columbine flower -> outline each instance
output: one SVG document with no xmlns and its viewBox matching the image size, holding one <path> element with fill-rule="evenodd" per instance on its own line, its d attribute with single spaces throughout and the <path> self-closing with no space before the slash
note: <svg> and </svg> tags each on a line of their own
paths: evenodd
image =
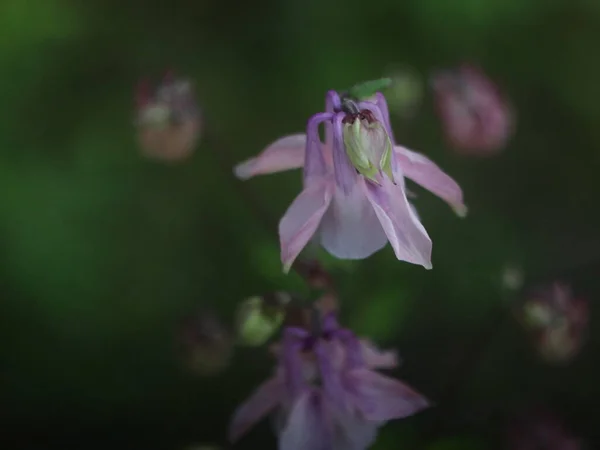
<svg viewBox="0 0 600 450">
<path fill-rule="evenodd" d="M 191 155 L 200 133 L 201 125 L 201 120 L 198 106 L 195 102 L 190 81 L 175 79 L 171 74 L 167 74 L 162 82 L 154 92 L 150 92 L 150 88 L 147 80 L 139 84 L 137 95 L 137 115 L 136 124 L 138 128 L 138 137 L 143 154 L 149 158 L 167 161 L 179 161 L 185 159 Z"/>
<path fill-rule="evenodd" d="M 513 112 L 494 84 L 480 70 L 466 65 L 452 71 L 445 71 L 435 74 L 432 79 L 432 84 L 436 99 L 437 110 L 441 120 L 448 143 L 458 152 L 479 156 L 489 156 L 495 154 L 503 149 L 514 130 Z"/>
<path fill-rule="evenodd" d="M 555 363 L 567 362 L 573 359 L 579 352 L 586 338 L 588 325 L 588 306 L 586 301 L 574 297 L 568 286 L 560 283 L 555 283 L 550 286 L 538 289 L 535 294 L 529 297 L 517 311 L 517 317 L 533 338 L 533 342 L 541 357 L 548 362 Z"/>
<path fill-rule="evenodd" d="M 366 449 L 375 439 L 378 428 L 389 420 L 407 417 L 427 407 L 427 400 L 401 382 L 378 373 L 373 369 L 394 367 L 398 362 L 394 352 L 381 352 L 367 342 L 358 340 L 350 331 L 339 327 L 333 314 L 329 314 L 312 333 L 303 328 L 287 327 L 284 333 L 283 343 L 279 351 L 279 365 L 274 376 L 259 387 L 245 403 L 237 409 L 230 427 L 230 440 L 236 441 L 255 424 L 270 412 L 278 412 L 281 426 L 278 432 L 279 450 L 293 450 Z"/>
<path fill-rule="evenodd" d="M 308 121 L 306 133 L 287 136 L 272 143 L 259 155 L 237 166 L 234 171 L 239 178 L 247 179 L 257 175 L 304 167 L 304 188 L 286 212 L 279 225 L 282 261 L 286 272 L 313 235 L 330 254 L 342 259 L 363 259 L 384 247 L 389 240 L 398 259 L 431 268 L 431 240 L 408 201 L 403 178 L 408 177 L 445 200 L 462 216 L 466 213 L 460 187 L 431 161 L 422 155 L 395 144 L 390 124 L 387 104 L 381 92 L 376 94 L 373 101 L 355 102 L 347 98 L 341 99 L 335 91 L 329 91 L 326 100 L 326 112 L 314 115 Z M 320 124 L 325 124 L 325 143 L 321 142 L 318 131 Z"/>
</svg>

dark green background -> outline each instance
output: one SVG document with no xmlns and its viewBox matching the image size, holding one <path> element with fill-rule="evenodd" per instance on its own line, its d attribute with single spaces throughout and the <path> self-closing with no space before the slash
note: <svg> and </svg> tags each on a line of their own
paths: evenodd
<svg viewBox="0 0 600 450">
<path fill-rule="evenodd" d="M 531 402 L 544 401 L 560 413 L 577 433 L 598 444 L 598 341 L 592 309 L 591 339 L 579 358 L 566 367 L 552 368 L 538 361 L 521 331 L 510 318 L 493 327 L 504 314 L 508 300 L 500 288 L 501 271 L 508 263 L 523 267 L 529 283 L 561 277 L 573 283 L 576 292 L 594 302 L 599 289 L 600 239 L 598 232 L 600 81 L 600 3 L 592 0 L 432 0 L 215 2 L 174 0 L 62 2 L 57 0 L 4 0 L 0 5 L 0 334 L 1 339 L 0 408 L 8 448 L 181 448 L 192 443 L 223 443 L 227 421 L 234 408 L 272 369 L 263 349 L 237 351 L 232 367 L 222 376 L 202 379 L 185 371 L 173 344 L 179 320 L 201 306 L 210 307 L 230 322 L 237 302 L 249 295 L 277 289 L 304 290 L 300 278 L 281 274 L 277 236 L 261 222 L 266 214 L 270 224 L 277 220 L 301 187 L 298 171 L 247 181 L 240 189 L 260 202 L 261 214 L 243 196 L 228 166 L 253 155 L 279 136 L 301 131 L 309 115 L 321 110 L 327 88 L 344 89 L 359 81 L 380 77 L 391 64 L 408 64 L 424 74 L 468 60 L 478 63 L 504 88 L 517 110 L 518 132 L 504 153 L 488 160 L 460 157 L 447 150 L 428 94 L 417 118 L 406 123 L 393 119 L 398 141 L 431 157 L 462 185 L 471 215 L 460 221 L 442 201 L 418 188 L 417 208 L 434 243 L 432 272 L 396 260 L 389 246 L 366 261 L 347 263 L 325 258 L 342 293 L 344 321 L 359 333 L 400 350 L 405 362 L 397 374 L 440 405 L 418 416 L 386 426 L 375 449 L 418 448 L 493 449 L 503 434 L 504 418 Z M 144 160 L 138 153 L 132 124 L 134 87 L 141 76 L 159 76 L 166 67 L 193 79 L 205 118 L 205 133 L 191 161 L 175 166 Z M 242 448 L 275 448 L 268 425 L 263 425 L 238 445 Z"/>
</svg>

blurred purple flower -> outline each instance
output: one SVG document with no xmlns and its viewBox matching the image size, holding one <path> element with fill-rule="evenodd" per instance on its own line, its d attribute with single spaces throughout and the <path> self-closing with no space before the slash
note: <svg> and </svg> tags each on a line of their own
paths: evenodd
<svg viewBox="0 0 600 450">
<path fill-rule="evenodd" d="M 459 153 L 481 156 L 490 156 L 497 153 L 503 149 L 514 130 L 514 123 L 513 112 L 494 84 L 481 70 L 469 65 L 464 65 L 455 70 L 439 72 L 432 77 L 432 84 L 436 99 L 437 110 L 441 120 L 448 143 Z"/>
<path fill-rule="evenodd" d="M 281 256 L 285 272 L 289 269 L 300 252 L 314 236 L 329 253 L 341 259 L 363 259 L 384 247 L 389 240 L 398 259 L 431 268 L 431 240 L 407 199 L 404 177 L 408 177 L 448 202 L 460 216 L 466 214 L 462 193 L 457 183 L 426 157 L 395 144 L 385 97 L 380 93 L 375 94 L 374 101 L 355 102 L 330 90 L 326 98 L 326 112 L 316 114 L 309 119 L 305 134 L 286 136 L 269 145 L 261 154 L 237 166 L 234 171 L 239 178 L 246 179 L 256 176 L 304 166 L 304 188 L 281 219 L 279 226 Z M 325 143 L 321 142 L 318 131 L 320 124 L 325 124 Z"/>
<path fill-rule="evenodd" d="M 580 440 L 573 437 L 565 428 L 562 422 L 553 414 L 545 410 L 538 409 L 529 412 L 513 422 L 512 426 L 509 428 L 507 448 L 511 450 L 578 450 L 582 449 L 582 444 Z"/>
<path fill-rule="evenodd" d="M 334 314 L 328 314 L 320 324 L 321 330 L 311 333 L 303 328 L 289 327 L 285 330 L 282 344 L 278 352 L 279 365 L 274 376 L 260 386 L 248 400 L 236 410 L 231 423 L 229 435 L 231 441 L 237 440 L 268 413 L 275 412 L 279 414 L 281 429 L 277 430 L 280 450 L 294 450 L 365 449 L 374 442 L 378 428 L 390 420 L 402 418 L 412 415 L 429 406 L 426 399 L 401 382 L 373 370 L 397 366 L 396 354 L 392 352 L 381 352 L 369 343 L 357 339 L 351 331 L 339 327 Z"/>
<path fill-rule="evenodd" d="M 589 317 L 588 303 L 584 299 L 575 298 L 567 285 L 560 283 L 554 283 L 549 286 L 538 287 L 533 294 L 527 297 L 525 301 L 517 311 L 517 317 L 528 332 L 532 335 L 534 344 L 541 357 L 548 362 L 557 363 L 569 362 L 578 354 L 587 336 Z"/>
<path fill-rule="evenodd" d="M 138 130 L 138 138 L 143 155 L 149 158 L 174 162 L 184 160 L 192 154 L 201 131 L 201 121 L 200 112 L 193 95 L 192 87 L 189 81 L 175 78 L 172 73 L 167 73 L 159 86 L 152 90 L 147 80 L 143 80 L 138 86 L 136 96 L 136 123 Z"/>
</svg>

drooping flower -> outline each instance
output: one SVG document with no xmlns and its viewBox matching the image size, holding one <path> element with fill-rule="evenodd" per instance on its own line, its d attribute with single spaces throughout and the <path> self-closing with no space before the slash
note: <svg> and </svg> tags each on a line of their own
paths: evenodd
<svg viewBox="0 0 600 450">
<path fill-rule="evenodd" d="M 153 159 L 172 162 L 184 160 L 191 155 L 201 132 L 201 121 L 200 112 L 193 95 L 191 83 L 186 80 L 173 78 L 175 77 L 169 72 L 164 78 L 161 84 L 153 91 L 147 81 L 140 82 L 137 93 L 137 112 L 136 124 L 138 131 L 138 139 L 143 155 Z"/>
<path fill-rule="evenodd" d="M 427 400 L 401 382 L 378 373 L 374 370 L 397 366 L 396 354 L 392 352 L 381 352 L 368 342 L 357 339 L 352 332 L 339 326 L 333 314 L 328 314 L 322 321 L 318 320 L 311 332 L 304 328 L 287 327 L 278 354 L 279 364 L 274 376 L 260 386 L 248 400 L 235 413 L 230 428 L 229 436 L 231 441 L 236 441 L 254 425 L 270 412 L 278 414 L 280 427 L 277 431 L 280 450 L 324 450 L 345 449 L 364 450 L 372 444 L 379 428 L 389 420 L 403 418 L 414 414 L 429 406 Z"/>
<path fill-rule="evenodd" d="M 516 311 L 517 317 L 526 330 L 531 336 L 535 347 L 542 358 L 551 363 L 565 363 L 570 361 L 579 353 L 587 336 L 589 315 L 587 301 L 573 296 L 571 290 L 567 285 L 560 283 L 554 283 L 549 286 L 541 286 L 528 296 Z"/>
<path fill-rule="evenodd" d="M 440 117 L 446 138 L 450 146 L 459 153 L 477 156 L 491 156 L 502 150 L 506 145 L 514 130 L 514 116 L 513 111 L 492 81 L 480 70 L 472 66 L 464 65 L 455 70 L 450 70 L 437 73 L 432 78 L 432 85 L 436 100 L 437 111 Z"/>
<path fill-rule="evenodd" d="M 279 228 L 282 261 L 286 272 L 302 250 L 313 237 L 331 254 L 342 259 L 364 259 L 390 243 L 398 259 L 431 268 L 431 240 L 407 199 L 403 177 L 408 177 L 445 200 L 461 215 L 467 213 L 458 184 L 426 157 L 395 144 L 385 97 L 380 93 L 375 94 L 374 101 L 355 101 L 347 97 L 342 98 L 333 90 L 327 94 L 325 112 L 316 114 L 309 119 L 306 132 L 281 138 L 270 145 L 259 155 L 237 166 L 234 173 L 241 179 L 300 167 L 304 168 L 303 189 L 280 221 Z M 325 127 L 325 142 L 320 141 L 318 130 L 322 123 Z"/>
</svg>

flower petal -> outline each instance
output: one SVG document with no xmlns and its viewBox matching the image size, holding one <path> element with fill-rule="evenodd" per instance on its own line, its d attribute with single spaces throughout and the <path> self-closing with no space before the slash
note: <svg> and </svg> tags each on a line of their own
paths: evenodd
<svg viewBox="0 0 600 450">
<path fill-rule="evenodd" d="M 324 413 L 322 405 L 322 399 L 317 392 L 310 390 L 306 390 L 297 400 L 292 408 L 285 427 L 282 432 L 279 438 L 279 450 L 324 450 L 330 448 L 331 436 Z"/>
<path fill-rule="evenodd" d="M 347 412 L 334 408 L 329 409 L 335 428 L 332 450 L 364 450 L 370 447 L 376 440 L 379 423 L 365 420 L 355 414 Z"/>
<path fill-rule="evenodd" d="M 229 428 L 229 440 L 234 443 L 253 426 L 280 403 L 282 402 L 284 393 L 284 386 L 282 378 L 277 376 L 270 379 L 258 387 L 255 391 L 235 412 Z"/>
<path fill-rule="evenodd" d="M 430 406 L 427 399 L 400 381 L 395 379 L 367 369 L 355 369 L 348 374 L 356 390 L 356 405 L 362 412 L 367 420 L 384 422 L 389 420 L 407 417 L 416 413 Z"/>
<path fill-rule="evenodd" d="M 237 165 L 234 169 L 235 175 L 240 179 L 245 180 L 258 175 L 268 174 L 291 169 L 301 168 L 304 163 L 304 155 L 306 143 L 306 134 L 296 134 L 281 138 L 271 144 L 262 152 L 257 156 Z"/>
<path fill-rule="evenodd" d="M 285 380 L 287 389 L 290 395 L 294 397 L 300 393 L 306 384 L 303 375 L 303 362 L 300 353 L 305 340 L 309 333 L 303 329 L 292 327 L 285 327 L 283 334 L 282 345 L 283 353 L 280 359 L 284 372 Z"/>
<path fill-rule="evenodd" d="M 331 121 L 332 115 L 328 113 L 321 113 L 313 116 L 309 119 L 307 126 L 307 139 L 305 153 L 305 159 L 303 173 L 304 185 L 306 186 L 314 181 L 314 178 L 320 178 L 327 174 L 327 166 L 325 158 L 326 146 L 321 143 L 319 136 L 319 125 L 324 122 L 326 127 L 331 127 Z"/>
<path fill-rule="evenodd" d="M 423 155 L 400 146 L 394 146 L 395 153 L 404 175 L 447 202 L 459 216 L 464 217 L 467 212 L 467 208 L 464 204 L 462 191 L 459 185 L 449 176 L 445 173 L 433 162 Z"/>
<path fill-rule="evenodd" d="M 377 120 L 384 125 L 389 136 L 393 143 L 395 143 L 390 121 L 389 112 L 385 98 L 382 94 L 378 92 L 372 97 L 366 101 L 361 101 L 358 105 L 360 109 L 366 109 L 372 112 Z"/>
<path fill-rule="evenodd" d="M 341 101 L 339 95 L 336 91 L 330 90 L 326 96 L 325 111 L 329 113 L 333 113 L 340 110 L 341 105 Z M 325 123 L 325 145 L 331 146 L 333 141 L 333 129 L 331 123 Z"/>
<path fill-rule="evenodd" d="M 292 264 L 298 255 L 306 245 L 318 228 L 322 218 L 329 206 L 331 201 L 331 193 L 332 187 L 328 185 L 326 179 L 310 184 L 303 190 L 289 207 L 279 224 L 279 231 L 281 250 L 281 257 L 285 272 L 288 272 Z"/>
<path fill-rule="evenodd" d="M 431 255 L 432 243 L 426 231 L 412 211 L 401 185 L 395 185 L 384 176 L 381 187 L 368 183 L 366 187 L 367 196 L 372 205 L 384 231 L 391 244 L 398 259 L 421 265 L 427 269 L 431 269 Z"/>
<path fill-rule="evenodd" d="M 363 359 L 367 367 L 375 369 L 389 369 L 397 367 L 399 363 L 397 352 L 393 350 L 383 351 L 379 349 L 371 342 L 365 339 L 361 339 L 360 341 Z"/>
<path fill-rule="evenodd" d="M 333 117 L 333 160 L 335 179 L 337 187 L 343 191 L 346 195 L 350 194 L 357 183 L 358 177 L 356 170 L 346 152 L 345 144 L 343 134 L 343 126 L 342 121 L 344 117 L 344 113 L 340 113 Z"/>
<path fill-rule="evenodd" d="M 375 117 L 377 121 L 383 124 L 392 144 L 395 145 L 395 139 L 391 125 L 387 103 L 383 94 L 378 92 L 370 101 L 364 101 L 359 103 L 359 108 L 371 111 Z M 396 183 L 404 183 L 404 182 L 398 169 L 398 162 L 396 161 L 395 152 L 392 152 L 389 163 Z"/>
<path fill-rule="evenodd" d="M 330 253 L 340 259 L 363 259 L 368 257 L 385 246 L 387 242 L 387 238 L 374 210 L 365 195 L 364 180 L 358 179 L 355 187 L 349 195 L 344 194 L 340 189 L 335 189 L 330 207 L 324 215 L 319 232 L 322 246 Z"/>
</svg>

